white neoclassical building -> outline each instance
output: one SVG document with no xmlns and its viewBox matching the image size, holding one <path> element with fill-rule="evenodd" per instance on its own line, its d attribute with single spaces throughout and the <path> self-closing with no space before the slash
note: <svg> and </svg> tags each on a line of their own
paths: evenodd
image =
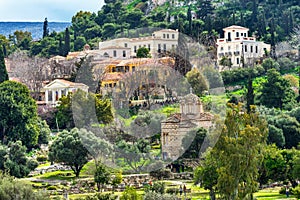
<svg viewBox="0 0 300 200">
<path fill-rule="evenodd" d="M 178 44 L 178 34 L 179 34 L 177 30 L 167 29 L 163 29 L 158 31 L 153 32 L 151 36 L 146 37 L 130 38 L 119 38 L 111 40 L 105 41 L 99 43 L 99 49 L 101 53 L 105 56 L 112 58 L 120 59 L 124 59 L 136 56 L 137 50 L 142 47 L 148 48 L 152 57 L 156 57 L 159 53 L 165 51 L 169 51 L 173 49 L 175 50 Z"/>
<path fill-rule="evenodd" d="M 230 60 L 232 64 L 231 67 L 242 67 L 244 61 L 244 64 L 249 65 L 256 62 L 260 58 L 261 58 L 265 55 L 266 51 L 270 52 L 270 45 L 260 41 L 257 41 L 255 37 L 250 37 L 248 33 L 249 29 L 244 27 L 233 25 L 223 29 L 224 33 L 224 38 L 217 39 L 217 60 L 220 67 L 220 62 L 224 57 Z"/>
<path fill-rule="evenodd" d="M 82 83 L 78 83 L 72 82 L 66 80 L 60 79 L 56 79 L 45 86 L 44 86 L 43 90 L 45 93 L 45 103 L 49 105 L 56 106 L 59 100 L 62 96 L 67 96 L 70 92 L 74 93 L 75 92 L 79 89 L 84 90 L 82 91 L 88 92 L 88 86 Z"/>
</svg>

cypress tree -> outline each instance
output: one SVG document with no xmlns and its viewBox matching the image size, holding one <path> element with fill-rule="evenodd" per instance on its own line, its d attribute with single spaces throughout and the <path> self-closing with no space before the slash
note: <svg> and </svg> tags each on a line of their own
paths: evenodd
<svg viewBox="0 0 300 200">
<path fill-rule="evenodd" d="M 247 101 L 246 108 L 249 113 L 251 111 L 250 106 L 253 105 L 254 105 L 254 95 L 253 84 L 253 80 L 251 76 L 252 75 L 249 75 L 248 82 L 247 90 L 246 99 Z M 252 73 L 251 71 L 250 73 Z"/>
<path fill-rule="evenodd" d="M 43 38 L 47 37 L 49 34 L 48 23 L 47 18 L 45 18 L 43 28 Z"/>
<path fill-rule="evenodd" d="M 69 54 L 70 48 L 70 33 L 68 28 L 67 27 L 65 31 L 64 46 L 64 56 L 67 56 L 68 52 Z"/>
<path fill-rule="evenodd" d="M 0 83 L 5 82 L 3 81 L 9 80 L 8 74 L 6 69 L 4 57 L 3 48 L 1 44 L 0 46 Z"/>
<path fill-rule="evenodd" d="M 60 35 L 59 40 L 59 54 L 60 56 L 64 56 L 64 47 L 62 42 L 62 38 Z"/>
</svg>

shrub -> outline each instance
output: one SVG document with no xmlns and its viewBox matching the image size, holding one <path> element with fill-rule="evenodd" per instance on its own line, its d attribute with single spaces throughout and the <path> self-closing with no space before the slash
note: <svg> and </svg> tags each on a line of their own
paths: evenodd
<svg viewBox="0 0 300 200">
<path fill-rule="evenodd" d="M 131 187 L 127 187 L 123 193 L 120 199 L 121 200 L 137 200 L 139 199 L 136 189 L 135 189 Z"/>
<path fill-rule="evenodd" d="M 38 157 L 37 155 L 37 161 L 40 162 L 46 162 L 47 160 L 47 156 L 43 155 L 39 155 Z"/>
<path fill-rule="evenodd" d="M 0 173 L 0 199 L 3 200 L 19 199 L 26 200 L 51 200 L 45 192 L 34 192 L 31 186 L 32 185 L 27 184 L 7 175 Z"/>
<path fill-rule="evenodd" d="M 153 191 L 148 191 L 150 192 L 146 192 L 146 194 L 145 194 L 143 199 L 146 200 L 177 200 L 177 197 L 174 195 L 167 194 L 163 194 L 157 193 Z"/>
<path fill-rule="evenodd" d="M 47 190 L 57 190 L 57 187 L 53 185 L 51 185 L 47 187 Z"/>
<path fill-rule="evenodd" d="M 295 189 L 290 190 L 290 194 L 294 194 L 297 199 L 299 199 L 300 197 L 300 185 L 299 185 L 294 188 Z"/>
<path fill-rule="evenodd" d="M 158 170 L 152 171 L 150 172 L 150 176 L 151 176 L 160 180 L 164 178 L 166 179 L 170 178 L 172 173 L 171 172 L 170 170 L 166 169 L 160 169 Z"/>
<path fill-rule="evenodd" d="M 177 188 L 167 188 L 166 193 L 171 194 L 176 194 L 176 196 L 179 192 L 179 189 Z"/>
<path fill-rule="evenodd" d="M 165 190 L 166 186 L 164 182 L 154 182 L 152 186 L 149 186 L 145 188 L 145 192 L 149 192 L 152 191 L 157 193 L 164 194 L 165 192 Z"/>
</svg>

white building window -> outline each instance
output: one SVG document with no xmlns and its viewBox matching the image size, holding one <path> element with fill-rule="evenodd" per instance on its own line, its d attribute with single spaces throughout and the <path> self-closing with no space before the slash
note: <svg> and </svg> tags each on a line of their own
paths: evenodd
<svg viewBox="0 0 300 200">
<path fill-rule="evenodd" d="M 237 64 L 241 63 L 240 62 L 239 58 L 237 58 L 236 61 Z"/>
<path fill-rule="evenodd" d="M 163 34 L 163 38 L 167 37 L 165 36 L 167 35 Z"/>
<path fill-rule="evenodd" d="M 161 50 L 161 44 L 158 44 L 158 51 L 160 54 Z"/>
<path fill-rule="evenodd" d="M 255 46 L 255 53 L 258 53 L 258 46 Z"/>
<path fill-rule="evenodd" d="M 231 49 L 231 46 L 228 46 L 228 51 L 232 50 Z"/>
<path fill-rule="evenodd" d="M 236 37 L 239 37 L 239 32 L 236 32 Z"/>
<path fill-rule="evenodd" d="M 125 42 L 124 47 L 127 48 L 128 46 L 127 42 L 126 44 Z"/>
<path fill-rule="evenodd" d="M 117 57 L 117 51 L 115 49 L 113 52 L 113 57 Z"/>
<path fill-rule="evenodd" d="M 244 46 L 244 51 L 247 52 L 247 45 Z"/>
<path fill-rule="evenodd" d="M 175 34 L 172 34 L 172 39 L 175 39 Z"/>
<path fill-rule="evenodd" d="M 250 48 L 250 52 L 253 53 L 253 46 L 251 44 Z"/>
<path fill-rule="evenodd" d="M 150 45 L 149 43 L 148 46 L 149 52 L 151 50 Z"/>
<path fill-rule="evenodd" d="M 167 34 L 167 39 L 169 39 L 169 34 Z"/>
<path fill-rule="evenodd" d="M 138 52 L 137 51 L 137 46 L 134 46 L 134 53 Z"/>
<path fill-rule="evenodd" d="M 220 50 L 223 51 L 224 49 L 223 45 L 222 47 L 221 45 Z"/>
<path fill-rule="evenodd" d="M 126 52 L 127 51 L 123 50 L 123 57 L 126 57 Z"/>
<path fill-rule="evenodd" d="M 164 51 L 168 50 L 167 49 L 167 45 L 165 43 L 163 46 Z"/>
</svg>

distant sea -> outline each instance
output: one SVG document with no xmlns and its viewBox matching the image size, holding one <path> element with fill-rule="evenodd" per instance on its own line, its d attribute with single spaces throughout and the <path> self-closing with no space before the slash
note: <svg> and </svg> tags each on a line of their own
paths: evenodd
<svg viewBox="0 0 300 200">
<path fill-rule="evenodd" d="M 0 34 L 6 36 L 8 39 L 9 34 L 11 34 L 11 35 L 16 31 L 18 30 L 31 32 L 32 34 L 33 39 L 36 40 L 42 38 L 43 32 L 43 22 L 0 22 Z M 64 31 L 66 27 L 70 26 L 72 24 L 68 22 L 48 22 L 49 33 L 54 32 L 52 31 L 59 32 Z"/>
</svg>

